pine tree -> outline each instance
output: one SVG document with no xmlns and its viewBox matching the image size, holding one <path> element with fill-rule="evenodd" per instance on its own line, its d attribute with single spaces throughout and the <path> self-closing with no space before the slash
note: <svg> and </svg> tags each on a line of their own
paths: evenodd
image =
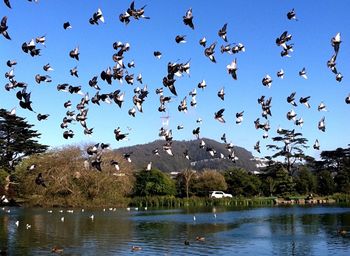
<svg viewBox="0 0 350 256">
<path fill-rule="evenodd" d="M 13 171 L 15 167 L 23 158 L 36 153 L 40 153 L 45 152 L 48 147 L 49 146 L 40 144 L 37 140 L 41 134 L 37 131 L 32 129 L 34 125 L 30 124 L 23 118 L 15 115 L 11 115 L 9 112 L 4 109 L 0 109 L 0 168 L 3 169 L 9 173 Z"/>
<path fill-rule="evenodd" d="M 276 151 L 276 153 L 270 157 L 275 158 L 281 157 L 285 158 L 285 166 L 289 174 L 293 175 L 293 169 L 295 162 L 303 160 L 308 156 L 304 154 L 304 149 L 308 149 L 306 148 L 310 147 L 305 144 L 309 141 L 303 137 L 302 133 L 298 133 L 293 130 L 288 130 L 282 129 L 278 131 L 280 136 L 273 137 L 272 140 L 275 142 L 280 142 L 284 144 L 280 145 L 275 145 L 273 144 L 265 146 L 269 149 Z"/>
</svg>

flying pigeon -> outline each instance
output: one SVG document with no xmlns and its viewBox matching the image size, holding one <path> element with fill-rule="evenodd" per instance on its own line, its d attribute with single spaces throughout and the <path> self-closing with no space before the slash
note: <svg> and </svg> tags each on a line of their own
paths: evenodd
<svg viewBox="0 0 350 256">
<path fill-rule="evenodd" d="M 115 138 L 117 141 L 128 139 L 127 138 L 128 133 L 121 133 L 120 127 L 118 127 L 118 128 L 114 130 Z"/>
<path fill-rule="evenodd" d="M 196 127 L 198 128 L 193 129 L 192 133 L 195 137 L 196 136 L 197 139 L 199 139 L 200 131 L 200 127 Z"/>
<path fill-rule="evenodd" d="M 257 141 L 254 147 L 254 151 L 255 150 L 259 153 L 261 153 L 260 148 L 260 141 Z"/>
<path fill-rule="evenodd" d="M 287 16 L 288 20 L 293 20 L 291 19 L 296 20 L 297 20 L 296 15 L 294 8 L 292 10 L 287 13 Z"/>
<path fill-rule="evenodd" d="M 242 112 L 237 112 L 236 115 L 236 124 L 240 125 L 242 123 L 243 119 L 243 117 L 244 111 L 240 111 Z"/>
<path fill-rule="evenodd" d="M 43 176 L 42 178 L 42 173 L 39 173 L 35 180 L 35 183 L 38 185 L 40 185 L 46 188 L 47 187 L 45 183 Z"/>
<path fill-rule="evenodd" d="M 150 171 L 152 168 L 152 162 L 149 162 L 146 167 L 146 171 Z"/>
<path fill-rule="evenodd" d="M 45 45 L 46 37 L 45 35 L 43 36 L 36 37 L 35 41 L 37 42 L 35 43 L 41 43 L 39 44 Z"/>
<path fill-rule="evenodd" d="M 300 103 L 303 104 L 308 108 L 310 108 L 311 107 L 308 101 L 309 100 L 311 96 L 306 96 L 308 97 L 301 97 L 299 100 Z"/>
<path fill-rule="evenodd" d="M 319 121 L 318 125 L 318 129 L 322 131 L 323 132 L 325 132 L 326 127 L 325 126 L 325 117 L 321 117 L 323 118 Z"/>
<path fill-rule="evenodd" d="M 304 123 L 304 122 L 303 118 L 300 117 L 299 119 L 295 120 L 295 125 L 302 127 Z"/>
<path fill-rule="evenodd" d="M 337 54 L 338 54 L 339 49 L 341 41 L 341 35 L 342 34 L 338 33 L 333 37 L 332 36 L 331 43 L 334 49 L 336 55 Z"/>
<path fill-rule="evenodd" d="M 224 93 L 224 88 L 221 88 L 218 92 L 217 94 L 220 99 L 223 100 L 224 100 L 225 92 Z"/>
<path fill-rule="evenodd" d="M 12 8 L 10 2 L 10 0 L 4 0 L 5 5 L 9 8 L 11 9 Z"/>
<path fill-rule="evenodd" d="M 237 68 L 237 60 L 236 58 L 231 62 L 232 63 L 226 66 L 228 72 L 232 77 L 235 80 L 237 80 L 237 72 L 236 74 Z"/>
<path fill-rule="evenodd" d="M 217 112 L 215 112 L 214 117 L 215 119 L 222 123 L 225 123 L 225 121 L 223 117 L 223 112 L 226 110 L 223 108 L 221 109 Z"/>
<path fill-rule="evenodd" d="M 8 30 L 7 21 L 7 16 L 4 16 L 1 21 L 0 26 L 0 32 L 6 39 L 11 40 L 11 39 L 8 33 L 7 28 Z"/>
<path fill-rule="evenodd" d="M 267 87 L 270 88 L 273 80 L 272 79 L 268 74 L 262 79 L 262 84 Z"/>
<path fill-rule="evenodd" d="M 341 82 L 343 78 L 343 75 L 341 73 L 337 73 L 336 76 L 336 81 Z"/>
<path fill-rule="evenodd" d="M 179 44 L 180 43 L 186 43 L 186 36 L 184 35 L 179 36 L 181 35 L 177 35 L 175 38 L 175 42 Z"/>
<path fill-rule="evenodd" d="M 77 47 L 75 48 L 69 52 L 69 55 L 70 57 L 79 61 L 79 53 L 80 55 L 79 50 L 79 48 Z"/>
<path fill-rule="evenodd" d="M 100 8 L 98 8 L 98 9 L 89 20 L 89 23 L 93 25 L 95 24 L 98 25 L 100 24 L 97 22 L 101 21 L 103 24 L 104 22 L 104 17 Z"/>
<path fill-rule="evenodd" d="M 47 64 L 43 66 L 43 70 L 46 71 L 53 71 L 54 70 L 50 65 L 48 62 Z"/>
<path fill-rule="evenodd" d="M 173 156 L 172 147 L 171 148 L 171 143 L 165 143 L 167 144 L 163 145 L 163 149 L 168 155 Z"/>
<path fill-rule="evenodd" d="M 73 138 L 74 134 L 75 133 L 71 130 L 68 130 L 63 132 L 63 137 L 66 139 Z"/>
<path fill-rule="evenodd" d="M 227 41 L 227 31 L 226 33 L 227 28 L 227 24 L 226 22 L 223 26 L 218 32 L 219 37 L 221 37 L 226 43 Z"/>
<path fill-rule="evenodd" d="M 305 79 L 309 78 L 307 76 L 305 67 L 300 71 L 299 72 L 299 76 L 303 77 Z"/>
<path fill-rule="evenodd" d="M 297 105 L 294 100 L 295 100 L 295 96 L 296 92 L 292 92 L 287 98 L 287 102 L 296 107 Z"/>
<path fill-rule="evenodd" d="M 245 52 L 245 46 L 241 43 L 237 43 L 239 44 L 236 44 L 232 47 L 231 52 L 234 54 L 241 52 Z"/>
<path fill-rule="evenodd" d="M 40 114 L 40 112 L 37 116 L 38 121 L 47 120 L 47 119 L 49 116 L 49 114 Z"/>
<path fill-rule="evenodd" d="M 97 158 L 91 161 L 91 166 L 101 172 L 102 172 L 102 170 L 101 165 L 102 161 L 98 156 Z"/>
<path fill-rule="evenodd" d="M 231 50 L 231 44 L 227 44 L 229 45 L 221 45 L 220 49 L 221 53 L 227 53 L 231 54 L 232 53 Z"/>
<path fill-rule="evenodd" d="M 220 139 L 225 143 L 227 143 L 226 134 L 224 133 L 221 137 Z"/>
<path fill-rule="evenodd" d="M 294 121 L 297 115 L 293 109 L 288 112 L 287 113 L 287 118 L 288 120 L 292 120 L 293 119 Z"/>
<path fill-rule="evenodd" d="M 277 72 L 277 77 L 283 79 L 284 77 L 284 71 L 285 70 L 281 69 Z"/>
<path fill-rule="evenodd" d="M 345 99 L 346 104 L 350 104 L 350 93 Z"/>
<path fill-rule="evenodd" d="M 216 63 L 215 56 L 214 56 L 216 44 L 216 42 L 212 43 L 208 48 L 205 48 L 204 52 L 205 56 L 209 58 L 213 63 Z"/>
<path fill-rule="evenodd" d="M 202 89 L 206 88 L 207 85 L 205 80 L 202 80 L 202 81 L 198 83 L 198 88 Z"/>
<path fill-rule="evenodd" d="M 207 41 L 205 37 L 204 37 L 199 40 L 199 44 L 203 46 L 204 47 L 206 47 L 206 43 Z"/>
<path fill-rule="evenodd" d="M 326 106 L 322 101 L 318 106 L 318 111 L 327 111 Z"/>
<path fill-rule="evenodd" d="M 315 150 L 319 150 L 320 149 L 320 145 L 318 139 L 316 139 L 314 144 L 313 147 Z"/>
<path fill-rule="evenodd" d="M 73 28 L 72 27 L 70 24 L 70 22 L 65 22 L 63 25 L 63 27 L 65 30 Z"/>
<path fill-rule="evenodd" d="M 154 51 L 153 55 L 157 58 L 160 59 L 162 55 L 162 53 L 158 51 Z"/>
<path fill-rule="evenodd" d="M 188 26 L 193 29 L 194 29 L 193 19 L 192 8 L 190 8 L 186 13 L 184 17 L 183 15 L 183 20 L 184 24 Z"/>
<path fill-rule="evenodd" d="M 183 153 L 183 154 L 186 159 L 190 160 L 189 154 L 187 148 Z"/>
<path fill-rule="evenodd" d="M 133 153 L 134 152 L 127 152 L 123 154 L 123 158 L 129 162 L 132 162 L 131 158 L 130 158 Z"/>
<path fill-rule="evenodd" d="M 13 60 L 9 60 L 6 62 L 7 66 L 11 68 L 13 66 L 17 64 L 17 61 Z"/>
</svg>

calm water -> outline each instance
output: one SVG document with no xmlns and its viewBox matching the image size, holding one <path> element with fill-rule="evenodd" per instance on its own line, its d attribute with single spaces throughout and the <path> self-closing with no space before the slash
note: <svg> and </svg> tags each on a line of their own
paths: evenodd
<svg viewBox="0 0 350 256">
<path fill-rule="evenodd" d="M 47 209 L 33 209 L 11 208 L 0 209 L 0 249 L 6 247 L 10 255 L 52 255 L 51 250 L 55 245 L 65 249 L 61 255 L 350 255 L 350 207 L 331 207 L 283 207 L 240 209 L 219 208 L 213 209 L 145 210 L 134 210 L 128 211 L 123 209 L 111 210 L 86 210 L 74 209 L 73 213 L 66 210 L 54 209 L 49 213 Z M 339 235 L 337 231 L 340 227 L 349 231 L 345 236 Z M 142 246 L 142 251 L 131 251 L 131 246 Z M 204 236 L 206 241 L 196 241 L 197 236 Z M 191 245 L 184 245 L 185 240 L 189 241 Z M 32 225 L 27 230 L 26 224 Z M 19 221 L 18 228 L 15 221 Z"/>
</svg>

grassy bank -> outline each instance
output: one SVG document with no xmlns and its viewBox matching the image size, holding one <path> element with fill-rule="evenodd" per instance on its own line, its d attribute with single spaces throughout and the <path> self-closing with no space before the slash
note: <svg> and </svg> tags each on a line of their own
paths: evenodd
<svg viewBox="0 0 350 256">
<path fill-rule="evenodd" d="M 169 196 L 155 196 L 151 197 L 135 197 L 131 199 L 130 206 L 135 207 L 170 207 L 172 208 L 188 206 L 194 207 L 211 206 L 269 206 L 274 205 L 274 201 L 275 197 L 246 198 L 232 198 L 214 199 L 202 197 L 180 198 Z"/>
<path fill-rule="evenodd" d="M 59 197 L 48 200 L 40 196 L 33 196 L 25 199 L 21 198 L 16 198 L 15 200 L 19 205 L 27 207 L 42 207 L 46 208 L 55 207 L 82 207 L 86 208 L 115 207 L 119 208 L 132 207 L 175 208 L 188 207 L 186 206 L 194 207 L 217 206 L 243 207 L 250 206 L 275 206 L 277 201 L 286 201 L 293 200 L 297 202 L 298 200 L 307 198 L 304 196 L 287 196 L 283 198 L 271 197 L 256 197 L 250 198 L 240 197 L 217 199 L 213 199 L 206 197 L 179 198 L 172 196 L 159 196 L 137 197 L 129 198 L 127 197 L 119 198 L 115 200 L 105 200 L 101 199 L 89 200 L 75 200 Z M 325 197 L 314 197 L 318 200 L 323 201 L 332 201 L 337 204 L 350 205 L 350 194 L 340 194 L 338 193 L 333 195 Z"/>
<path fill-rule="evenodd" d="M 194 207 L 211 206 L 236 206 L 240 207 L 251 206 L 271 206 L 276 205 L 277 200 L 281 201 L 286 200 L 284 201 L 294 200 L 295 202 L 302 201 L 299 199 L 304 199 L 308 196 L 286 196 L 285 198 L 269 197 L 255 197 L 251 198 L 237 197 L 231 198 L 215 199 L 200 197 L 182 198 L 178 198 L 171 196 L 153 196 L 151 197 L 135 197 L 130 200 L 129 206 L 134 207 L 156 207 L 174 208 L 188 206 Z M 343 204 L 350 205 L 350 195 L 346 194 L 335 194 L 331 196 L 320 197 L 316 197 L 318 201 L 323 202 L 333 202 L 337 204 Z"/>
</svg>

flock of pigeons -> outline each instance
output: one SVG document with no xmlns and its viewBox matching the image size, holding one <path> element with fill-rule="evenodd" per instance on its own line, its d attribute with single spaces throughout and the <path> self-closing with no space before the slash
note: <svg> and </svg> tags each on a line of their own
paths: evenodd
<svg viewBox="0 0 350 256">
<path fill-rule="evenodd" d="M 70 99 L 63 104 L 67 110 L 60 126 L 63 131 L 63 138 L 68 139 L 75 137 L 74 131 L 69 127 L 73 123 L 80 123 L 84 134 L 93 135 L 93 129 L 87 125 L 88 114 L 88 106 L 90 102 L 96 105 L 114 103 L 122 109 L 126 94 L 119 89 L 106 93 L 101 93 L 100 82 L 104 82 L 110 85 L 116 80 L 133 86 L 136 81 L 142 88 L 136 86 L 132 97 L 133 107 L 127 110 L 130 117 L 135 117 L 137 113 L 143 113 L 143 105 L 149 93 L 147 85 L 143 85 L 142 74 L 134 75 L 131 71 L 135 66 L 134 60 L 125 64 L 125 56 L 131 48 L 128 42 L 113 42 L 114 53 L 112 57 L 115 65 L 102 70 L 99 76 L 95 76 L 90 79 L 88 84 L 96 92 L 91 98 L 88 93 L 83 93 L 82 87 L 64 83 L 57 85 L 57 91 L 80 95 L 82 96 L 74 111 L 69 109 L 74 105 Z M 168 104 L 172 102 L 173 98 L 178 96 L 175 84 L 182 76 L 190 74 L 190 61 L 182 63 L 176 62 L 167 62 L 167 74 L 162 78 L 163 86 L 154 91 L 159 97 L 159 103 L 158 112 L 166 112 Z M 8 91 L 17 90 L 16 96 L 19 101 L 19 106 L 36 114 L 39 121 L 48 120 L 49 114 L 43 113 L 36 113 L 33 108 L 31 98 L 27 83 L 16 80 L 14 66 L 18 63 L 14 60 L 8 60 L 6 64 L 11 69 L 4 74 L 8 81 L 4 88 Z M 200 138 L 200 125 L 191 131 L 199 142 L 199 148 L 205 150 L 213 157 L 226 158 L 235 162 L 237 158 L 233 149 L 233 144 L 228 142 L 224 133 L 220 138 L 226 145 L 228 155 L 219 154 L 209 145 L 205 145 L 205 141 Z M 98 143 L 87 148 L 88 159 L 84 164 L 86 168 L 94 168 L 102 172 L 102 158 L 104 150 L 108 148 L 110 144 Z M 261 116 L 266 120 L 262 123 L 259 117 L 254 123 L 256 129 L 264 130 L 263 138 L 267 139 L 270 128 L 269 119 L 271 115 L 271 107 L 272 97 L 266 99 L 263 94 L 258 100 L 262 110 Z M 227 22 L 217 32 L 219 39 L 224 43 L 220 48 L 220 52 L 234 55 L 245 51 L 245 46 L 241 43 L 229 44 L 227 34 Z M 337 69 L 336 60 L 341 46 L 341 36 L 339 32 L 330 40 L 334 52 L 327 64 L 337 81 L 341 83 L 343 76 Z M 150 19 L 145 13 L 145 6 L 137 9 L 133 1 L 127 10 L 119 15 L 119 20 L 126 25 L 133 20 Z M 40 36 L 23 43 L 21 47 L 23 52 L 33 57 L 41 56 L 41 46 L 45 44 L 46 36 Z M 276 45 L 282 49 L 280 56 L 288 58 L 293 51 L 292 35 L 285 31 L 276 40 Z M 286 114 L 287 120 L 293 120 L 294 124 L 301 127 L 304 122 L 303 118 L 298 118 L 294 109 L 297 105 L 296 92 L 292 92 L 285 100 L 294 107 Z M 204 48 L 204 54 L 212 63 L 216 63 L 215 53 L 217 41 L 210 43 L 204 37 L 199 40 L 199 45 Z M 165 141 L 162 149 L 169 155 L 173 155 L 172 148 L 172 130 L 165 127 L 160 127 L 159 134 Z M 53 82 L 48 72 L 54 71 L 48 62 L 43 67 L 44 75 L 39 74 L 35 75 L 36 84 Z M 91 25 L 98 25 L 106 21 L 100 8 L 92 14 L 88 21 Z M 194 30 L 195 26 L 192 8 L 189 8 L 182 17 L 184 25 Z M 238 63 L 236 57 L 227 66 L 227 72 L 234 80 L 238 80 Z M 0 32 L 6 40 L 11 40 L 11 30 L 6 23 L 8 19 L 5 15 L 1 21 Z M 125 140 L 129 134 L 118 127 L 114 131 L 116 141 Z M 224 114 L 226 108 L 222 108 L 214 113 L 214 119 L 221 123 L 225 123 Z M 189 92 L 190 107 L 196 107 L 197 87 Z M 78 63 L 80 54 L 78 46 L 69 52 L 69 57 Z M 180 102 L 177 109 L 181 112 L 187 112 L 188 108 L 187 101 L 187 95 Z M 270 75 L 266 75 L 261 81 L 263 86 L 271 87 L 273 80 Z M 299 103 L 310 109 L 309 100 L 311 96 L 305 96 L 299 98 Z M 241 124 L 244 116 L 244 111 L 236 112 L 236 124 Z M 318 130 L 325 132 L 326 128 L 324 116 L 318 123 Z M 178 44 L 186 42 L 186 35 L 177 35 L 174 41 Z M 294 9 L 287 13 L 288 20 L 297 20 L 296 13 Z M 222 87 L 216 94 L 223 102 L 225 99 L 225 91 Z M 79 77 L 77 65 L 69 71 L 71 76 Z M 197 85 L 198 89 L 204 90 L 207 86 L 206 81 L 202 80 Z M 298 72 L 300 76 L 307 80 L 307 71 L 305 67 Z M 63 24 L 63 30 L 73 29 L 72 24 L 68 21 Z M 121 170 L 117 161 L 113 160 L 109 163 L 115 167 L 117 173 Z M 36 181 L 38 185 L 46 186 L 40 173 Z M 132 151 L 124 154 L 124 160 L 131 162 Z M 161 59 L 162 53 L 156 49 L 153 53 L 154 58 Z M 321 102 L 318 107 L 318 111 L 326 111 L 325 103 Z M 278 78 L 283 79 L 285 70 L 281 69 L 277 73 Z M 317 150 L 321 147 L 317 138 L 313 146 Z M 254 149 L 260 153 L 260 141 L 257 141 Z M 6 7 L 12 8 L 9 0 L 4 0 Z M 185 159 L 190 159 L 187 149 L 183 154 Z M 171 96 L 165 95 L 164 88 L 168 88 Z M 159 149 L 155 148 L 152 153 L 159 156 Z M 350 104 L 350 94 L 345 99 L 346 104 Z M 8 113 L 15 115 L 17 110 L 15 108 Z M 178 130 L 184 129 L 182 125 L 177 125 Z M 147 165 L 147 169 L 151 169 L 151 162 Z M 199 118 L 196 123 L 202 123 Z M 276 132 L 282 132 L 281 128 Z"/>
</svg>

